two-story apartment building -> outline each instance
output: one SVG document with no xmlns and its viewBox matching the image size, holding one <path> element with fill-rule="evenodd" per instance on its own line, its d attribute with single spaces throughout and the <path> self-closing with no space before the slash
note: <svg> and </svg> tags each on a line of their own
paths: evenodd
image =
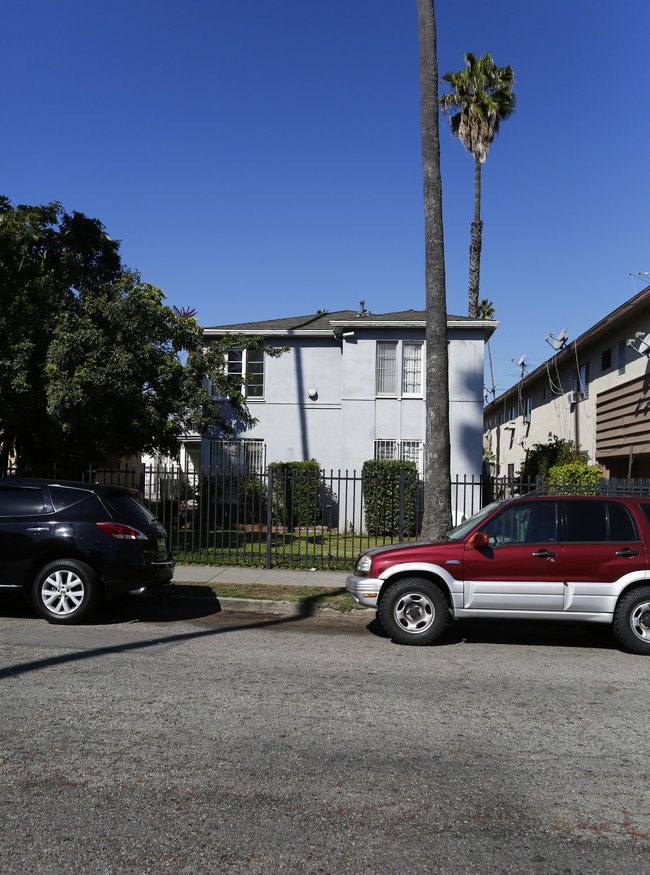
<svg viewBox="0 0 650 875">
<path fill-rule="evenodd" d="M 228 370 L 242 374 L 243 389 L 250 410 L 259 422 L 252 428 L 229 437 L 214 431 L 201 439 L 201 466 L 208 467 L 229 456 L 261 467 L 266 462 L 317 459 L 325 470 L 359 471 L 366 460 L 374 458 L 414 460 L 421 471 L 425 430 L 425 312 L 412 310 L 380 314 L 370 313 L 361 301 L 360 309 L 218 326 L 205 329 L 205 342 L 216 336 L 233 333 L 263 336 L 269 344 L 288 347 L 289 351 L 276 359 L 243 348 L 229 357 Z M 452 475 L 464 476 L 481 473 L 484 343 L 496 328 L 498 322 L 449 315 L 448 323 L 451 460 Z"/>
<path fill-rule="evenodd" d="M 602 464 L 606 476 L 644 478 L 650 475 L 650 287 L 647 287 L 586 331 L 575 340 L 569 341 L 546 361 L 484 408 L 484 447 L 494 455 L 498 475 L 516 474 L 525 460 L 527 451 L 537 443 L 546 443 L 551 435 L 572 440 L 591 462 Z"/>
</svg>

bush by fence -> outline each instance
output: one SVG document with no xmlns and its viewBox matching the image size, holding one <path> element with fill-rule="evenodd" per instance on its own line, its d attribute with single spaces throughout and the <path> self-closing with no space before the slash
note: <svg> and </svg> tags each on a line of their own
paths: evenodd
<svg viewBox="0 0 650 875">
<path fill-rule="evenodd" d="M 396 538 L 403 536 L 412 538 L 416 533 L 418 486 L 417 468 L 414 462 L 395 460 L 369 460 L 364 463 L 362 470 L 362 484 L 364 503 L 366 529 L 369 535 Z"/>
</svg>

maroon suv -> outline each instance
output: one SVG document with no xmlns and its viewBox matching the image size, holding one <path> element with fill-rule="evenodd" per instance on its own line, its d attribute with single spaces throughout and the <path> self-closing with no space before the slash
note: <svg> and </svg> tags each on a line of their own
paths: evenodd
<svg viewBox="0 0 650 875">
<path fill-rule="evenodd" d="M 495 502 L 450 531 L 445 540 L 373 547 L 360 554 L 346 588 L 356 603 L 377 608 L 379 620 L 389 636 L 397 643 L 419 645 L 432 643 L 441 635 L 450 618 L 508 618 L 583 621 L 612 624 L 617 639 L 628 652 L 650 655 L 650 574 L 647 555 L 650 544 L 650 498 L 586 497 L 535 495 Z"/>
</svg>

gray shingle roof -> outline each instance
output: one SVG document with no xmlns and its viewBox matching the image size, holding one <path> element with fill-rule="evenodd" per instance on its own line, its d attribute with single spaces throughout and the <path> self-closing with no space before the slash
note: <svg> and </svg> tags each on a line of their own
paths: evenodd
<svg viewBox="0 0 650 875">
<path fill-rule="evenodd" d="M 355 310 L 344 310 L 325 313 L 223 325 L 211 326 L 206 330 L 227 330 L 237 332 L 253 331 L 261 333 L 265 331 L 276 330 L 331 330 L 331 322 L 357 321 L 362 325 L 364 321 L 376 323 L 382 321 L 389 322 L 409 322 L 425 320 L 425 310 L 410 310 L 379 314 L 371 313 L 367 310 L 362 314 Z M 474 322 L 470 317 L 447 316 L 449 319 L 463 321 Z"/>
</svg>

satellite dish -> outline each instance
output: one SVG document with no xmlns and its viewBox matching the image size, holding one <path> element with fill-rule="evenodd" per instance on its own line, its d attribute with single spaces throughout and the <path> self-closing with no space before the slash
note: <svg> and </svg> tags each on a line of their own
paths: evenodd
<svg viewBox="0 0 650 875">
<path fill-rule="evenodd" d="M 567 330 L 565 327 L 557 336 L 551 331 L 548 336 L 544 339 L 557 351 L 563 348 L 567 342 L 568 338 Z"/>
<path fill-rule="evenodd" d="M 636 332 L 635 339 L 639 341 L 638 346 L 634 346 L 634 341 L 628 341 L 628 345 L 630 346 L 641 355 L 650 355 L 650 333 L 643 332 Z"/>
<path fill-rule="evenodd" d="M 525 358 L 526 360 L 526 356 L 524 353 L 517 363 L 519 367 L 520 367 L 524 366 Z"/>
</svg>

